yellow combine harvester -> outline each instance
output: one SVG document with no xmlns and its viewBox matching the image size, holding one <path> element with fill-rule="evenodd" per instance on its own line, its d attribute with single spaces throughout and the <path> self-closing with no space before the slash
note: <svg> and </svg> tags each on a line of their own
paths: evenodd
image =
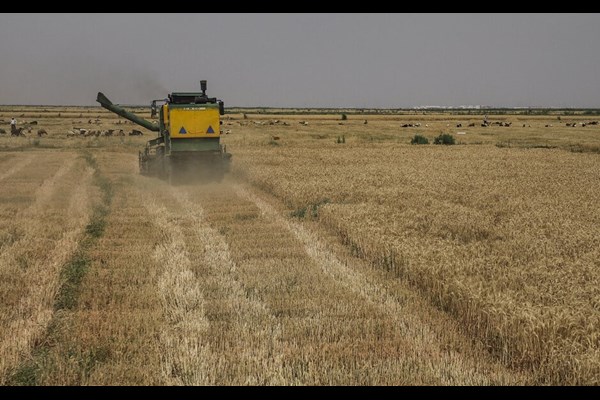
<svg viewBox="0 0 600 400">
<path fill-rule="evenodd" d="M 114 104 L 102 93 L 98 93 L 97 100 L 103 107 L 133 122 L 158 133 L 158 137 L 148 142 L 144 150 L 139 153 L 140 174 L 165 178 L 170 182 L 221 180 L 230 167 L 231 155 L 220 142 L 221 124 L 220 116 L 224 114 L 224 106 L 222 101 L 215 98 L 209 98 L 206 94 L 206 80 L 201 80 L 201 92 L 172 92 L 165 100 L 154 100 L 151 104 L 151 117 L 159 116 L 159 124 L 146 120 Z"/>
</svg>

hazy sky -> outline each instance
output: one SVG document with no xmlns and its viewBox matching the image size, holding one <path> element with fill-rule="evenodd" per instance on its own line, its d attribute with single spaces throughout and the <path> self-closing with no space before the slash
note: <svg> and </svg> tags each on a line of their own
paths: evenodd
<svg viewBox="0 0 600 400">
<path fill-rule="evenodd" d="M 172 91 L 194 91 L 199 89 L 199 79 L 208 79 L 208 94 L 223 99 L 228 106 L 337 107 L 404 107 L 424 105 L 554 106 L 559 107 L 600 107 L 600 14 L 204 14 L 0 14 L 0 104 L 95 104 L 96 91 L 103 91 L 113 102 L 145 104 Z"/>
</svg>

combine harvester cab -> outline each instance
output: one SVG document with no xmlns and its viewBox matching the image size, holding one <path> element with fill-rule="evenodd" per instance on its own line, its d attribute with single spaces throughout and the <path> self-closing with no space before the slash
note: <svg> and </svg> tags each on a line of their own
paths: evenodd
<svg viewBox="0 0 600 400">
<path fill-rule="evenodd" d="M 229 171 L 231 156 L 220 142 L 221 130 L 221 117 L 224 113 L 224 103 L 216 98 L 209 98 L 206 94 L 206 80 L 201 80 L 201 92 L 172 92 L 167 99 L 151 101 L 151 114 L 153 118 L 158 114 L 159 120 L 158 124 L 146 120 L 112 103 L 102 92 L 98 93 L 97 100 L 103 107 L 149 130 L 158 132 L 158 137 L 147 142 L 145 149 L 139 152 L 139 165 L 141 175 L 156 176 L 167 180 L 171 183 L 200 182 L 221 181 L 225 173 Z"/>
</svg>

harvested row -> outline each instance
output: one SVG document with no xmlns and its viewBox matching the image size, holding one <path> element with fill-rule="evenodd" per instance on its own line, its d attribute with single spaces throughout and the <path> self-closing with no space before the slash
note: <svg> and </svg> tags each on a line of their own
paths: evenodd
<svg viewBox="0 0 600 400">
<path fill-rule="evenodd" d="M 285 351 L 281 342 L 281 325 L 263 302 L 248 294 L 243 286 L 237 264 L 233 261 L 229 246 L 223 235 L 209 225 L 204 210 L 200 204 L 194 203 L 181 191 L 175 191 L 174 195 L 185 217 L 190 218 L 192 222 L 191 229 L 196 236 L 199 246 L 191 247 L 203 253 L 203 262 L 212 279 L 207 279 L 207 283 L 219 286 L 232 310 L 232 318 L 230 322 L 230 329 L 233 336 L 240 338 L 248 334 L 248 327 L 251 323 L 254 327 L 247 343 L 237 343 L 238 349 L 218 348 L 221 360 L 224 354 L 230 351 L 236 353 L 239 365 L 245 365 L 242 370 L 231 376 L 231 365 L 226 365 L 222 368 L 211 366 L 212 374 L 211 384 L 219 383 L 223 384 L 236 382 L 250 385 L 285 384 L 282 358 Z M 219 335 L 214 330 L 212 335 Z"/>
<path fill-rule="evenodd" d="M 164 207 L 152 202 L 146 205 L 150 217 L 161 232 L 162 240 L 156 247 L 153 256 L 162 268 L 158 281 L 158 287 L 166 322 L 160 333 L 161 357 L 161 369 L 164 379 L 171 384 L 204 385 L 209 382 L 211 352 L 203 338 L 208 331 L 208 321 L 204 313 L 204 298 L 197 278 L 191 270 L 191 264 L 185 244 L 182 229 L 178 226 L 176 218 L 172 217 Z"/>
<path fill-rule="evenodd" d="M 51 175 L 44 180 L 35 192 L 30 206 L 17 212 L 10 223 L 14 231 L 20 232 L 15 239 L 3 244 L 0 259 L 1 294 L 0 322 L 3 328 L 0 334 L 0 381 L 5 382 L 7 375 L 30 351 L 33 344 L 44 332 L 53 314 L 54 299 L 60 285 L 59 277 L 61 269 L 77 248 L 77 242 L 82 235 L 91 213 L 91 183 L 92 169 L 85 167 L 82 159 L 77 159 L 75 154 L 69 154 L 58 170 L 48 169 Z"/>
<path fill-rule="evenodd" d="M 237 266 L 231 259 L 228 245 L 222 238 L 207 222 L 201 205 L 191 203 L 186 193 L 180 190 L 174 190 L 166 185 L 160 185 L 155 188 L 158 192 L 152 195 L 164 205 L 150 204 L 149 210 L 165 235 L 165 239 L 155 252 L 165 269 L 159 284 L 164 307 L 169 323 L 161 335 L 164 358 L 164 369 L 167 375 L 174 378 L 173 383 L 186 384 L 283 384 L 277 323 L 262 303 L 247 295 L 237 279 Z"/>
<path fill-rule="evenodd" d="M 115 192 L 110 212 L 105 218 L 105 229 L 83 256 L 87 271 L 79 290 L 78 300 L 73 308 L 61 310 L 47 339 L 50 344 L 37 361 L 39 374 L 36 383 L 43 385 L 145 385 L 168 384 L 161 373 L 161 350 L 158 340 L 162 327 L 166 324 L 157 287 L 161 267 L 151 256 L 154 247 L 160 240 L 160 233 L 154 228 L 143 202 L 144 195 L 131 186 L 133 170 L 132 157 L 123 155 L 107 158 L 100 155 L 96 157 L 101 174 L 111 181 Z M 128 171 L 129 179 L 123 179 L 122 171 Z"/>
<path fill-rule="evenodd" d="M 16 153 L 0 153 L 0 182 L 2 190 L 0 190 L 0 247 L 6 247 L 21 237 L 26 224 L 22 223 L 24 212 L 35 201 L 43 182 L 57 172 L 65 160 L 55 155 L 39 155 Z M 64 157 L 71 157 L 66 153 L 57 153 Z M 40 202 L 38 207 L 44 205 Z"/>
</svg>

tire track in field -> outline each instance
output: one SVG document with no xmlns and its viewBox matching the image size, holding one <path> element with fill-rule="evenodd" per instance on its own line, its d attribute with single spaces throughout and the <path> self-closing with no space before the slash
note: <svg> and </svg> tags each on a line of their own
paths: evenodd
<svg viewBox="0 0 600 400">
<path fill-rule="evenodd" d="M 180 205 L 184 216 L 192 221 L 190 229 L 203 251 L 203 260 L 213 281 L 225 295 L 233 311 L 233 319 L 231 329 L 235 330 L 237 338 L 241 342 L 248 341 L 236 355 L 237 362 L 243 365 L 251 365 L 249 369 L 255 373 L 245 375 L 242 384 L 247 385 L 280 385 L 285 384 L 282 357 L 285 352 L 280 340 L 282 328 L 276 317 L 272 314 L 264 302 L 249 296 L 246 292 L 240 278 L 237 264 L 232 258 L 228 244 L 224 236 L 216 229 L 210 226 L 206 218 L 204 209 L 198 203 L 194 203 L 189 200 L 189 195 L 181 190 L 172 189 L 176 200 Z M 219 366 L 224 372 L 237 369 L 231 365 L 217 365 L 210 383 L 219 383 Z M 251 333 L 248 329 L 252 325 Z"/>
<path fill-rule="evenodd" d="M 165 327 L 160 336 L 160 340 L 164 350 L 162 357 L 162 373 L 167 383 L 174 385 L 205 385 L 210 383 L 211 365 L 207 362 L 213 358 L 207 343 L 201 343 L 208 330 L 208 323 L 204 311 L 204 298 L 199 283 L 191 269 L 191 264 L 183 237 L 183 233 L 177 222 L 177 218 L 172 215 L 165 207 L 158 204 L 154 200 L 145 206 L 153 220 L 156 227 L 164 237 L 164 241 L 157 246 L 154 253 L 154 257 L 165 269 L 158 282 L 159 290 L 162 299 L 164 311 L 169 325 Z"/>
<path fill-rule="evenodd" d="M 93 169 L 87 167 L 81 175 L 68 204 L 69 218 L 63 222 L 65 230 L 59 238 L 43 257 L 28 260 L 27 268 L 23 272 L 18 265 L 23 250 L 33 242 L 43 240 L 48 243 L 37 230 L 42 216 L 42 208 L 46 201 L 51 198 L 57 187 L 59 182 L 72 168 L 77 160 L 73 159 L 64 163 L 57 173 L 45 181 L 36 193 L 36 201 L 25 213 L 32 217 L 38 217 L 37 223 L 28 223 L 25 235 L 0 255 L 0 265 L 4 268 L 15 270 L 16 274 L 24 274 L 23 279 L 27 285 L 19 302 L 4 325 L 0 337 L 0 383 L 4 383 L 7 371 L 15 367 L 23 357 L 29 355 L 34 341 L 45 331 L 54 311 L 54 300 L 60 285 L 60 272 L 62 267 L 77 249 L 79 239 L 83 233 L 91 212 L 89 190 Z"/>
<path fill-rule="evenodd" d="M 33 155 L 29 155 L 26 157 L 18 160 L 15 164 L 5 171 L 1 173 L 0 174 L 0 181 L 2 181 L 13 175 L 21 170 L 32 162 L 34 156 Z"/>
<path fill-rule="evenodd" d="M 441 384 L 448 385 L 460 384 L 477 385 L 488 385 L 492 383 L 491 378 L 478 368 L 477 360 L 466 359 L 458 352 L 441 348 L 440 344 L 431 328 L 412 314 L 405 312 L 402 305 L 385 288 L 380 286 L 374 280 L 350 267 L 338 259 L 335 254 L 319 241 L 318 236 L 308 230 L 299 223 L 289 220 L 282 216 L 268 203 L 236 183 L 233 188 L 238 195 L 256 204 L 265 218 L 270 218 L 279 225 L 287 228 L 303 245 L 307 254 L 320 268 L 327 275 L 343 287 L 381 309 L 394 321 L 398 329 L 410 340 L 414 341 L 420 348 L 429 349 L 435 354 L 437 361 L 430 361 L 435 364 L 437 368 L 432 368 Z M 423 354 L 423 363 L 427 362 L 428 354 Z M 464 376 L 468 376 L 466 383 Z"/>
</svg>

